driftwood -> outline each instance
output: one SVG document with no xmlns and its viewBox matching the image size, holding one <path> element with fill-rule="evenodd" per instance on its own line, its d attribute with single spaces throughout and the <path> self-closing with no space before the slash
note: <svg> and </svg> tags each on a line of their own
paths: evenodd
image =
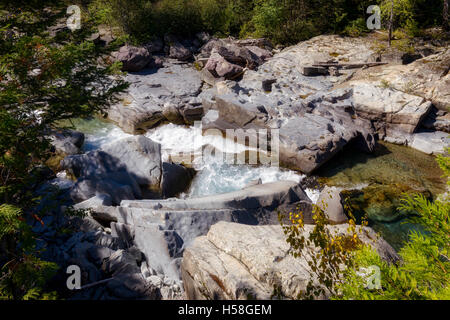
<svg viewBox="0 0 450 320">
<path fill-rule="evenodd" d="M 331 67 L 345 69 L 350 69 L 361 68 L 366 66 L 369 67 L 388 64 L 386 63 L 388 62 L 369 62 L 365 63 L 318 63 L 311 65 L 314 67 L 318 67 L 327 68 Z"/>
</svg>

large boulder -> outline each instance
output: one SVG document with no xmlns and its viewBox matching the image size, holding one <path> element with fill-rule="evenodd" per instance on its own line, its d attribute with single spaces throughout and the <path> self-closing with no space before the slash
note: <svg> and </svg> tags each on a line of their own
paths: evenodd
<svg viewBox="0 0 450 320">
<path fill-rule="evenodd" d="M 120 163 L 124 165 L 125 169 L 138 183 L 141 186 L 147 187 L 151 189 L 158 189 L 161 182 L 162 169 L 161 158 L 161 145 L 144 136 L 132 136 L 104 146 L 102 150 L 113 157 L 120 159 Z"/>
<path fill-rule="evenodd" d="M 192 52 L 182 44 L 180 42 L 176 41 L 170 44 L 169 54 L 169 57 L 175 59 L 182 61 L 186 61 L 192 58 Z"/>
<path fill-rule="evenodd" d="M 353 104 L 352 89 L 337 90 L 330 92 L 320 91 L 304 99 L 294 100 L 288 99 L 277 90 L 269 92 L 264 92 L 260 82 L 257 87 L 253 81 L 247 84 L 245 77 L 239 84 L 228 88 L 224 94 L 216 94 L 213 101 L 205 99 L 203 104 L 205 111 L 218 111 L 218 118 L 211 122 L 208 117 L 203 117 L 204 127 L 215 128 L 225 132 L 228 129 L 274 129 L 279 131 L 279 158 L 282 165 L 310 174 L 331 158 L 347 144 L 354 141 L 363 151 L 372 151 L 375 144 L 371 122 L 357 117 Z M 247 86 L 252 86 L 251 91 Z M 276 89 L 279 85 L 273 85 Z"/>
<path fill-rule="evenodd" d="M 244 68 L 251 69 L 255 69 L 267 60 L 272 57 L 272 53 L 265 49 L 257 46 L 250 42 L 248 43 L 238 41 L 230 39 L 212 39 L 201 48 L 201 55 L 204 57 L 209 57 L 205 66 L 205 68 L 214 78 L 227 79 L 234 79 L 242 75 L 244 71 Z M 207 81 L 208 77 L 205 77 L 208 84 L 214 81 Z"/>
<path fill-rule="evenodd" d="M 195 174 L 195 170 L 175 163 L 164 162 L 162 165 L 161 191 L 164 198 L 168 198 L 173 197 L 186 190 L 189 186 Z"/>
<path fill-rule="evenodd" d="M 445 153 L 446 148 L 450 147 L 450 140 L 449 133 L 445 132 L 437 131 L 422 131 L 416 133 L 411 136 L 411 140 L 408 141 L 408 145 L 415 149 L 423 152 L 427 154 L 432 154 L 436 155 Z"/>
<path fill-rule="evenodd" d="M 212 53 L 217 53 L 228 61 L 235 64 L 239 65 L 243 67 L 247 67 L 250 69 L 254 69 L 263 62 L 258 55 L 255 54 L 247 48 L 239 46 L 235 44 L 230 44 L 222 46 L 217 46 L 213 49 Z"/>
<path fill-rule="evenodd" d="M 447 93 L 450 85 L 450 75 L 448 71 L 448 67 L 450 63 L 450 49 L 447 47 L 437 53 L 415 61 L 411 64 L 400 66 L 391 66 L 387 67 L 382 70 L 374 70 L 372 75 L 376 78 L 383 79 L 392 85 L 396 89 L 402 91 L 406 91 L 424 98 L 432 102 L 437 107 L 442 110 L 446 111 L 450 111 L 450 99 Z"/>
<path fill-rule="evenodd" d="M 137 72 L 145 68 L 151 61 L 151 55 L 145 47 L 138 47 L 127 45 L 120 47 L 118 52 L 113 53 L 113 58 L 118 61 L 122 62 L 122 70 L 125 71 Z"/>
<path fill-rule="evenodd" d="M 288 253 L 289 245 L 280 225 L 252 226 L 226 222 L 220 222 L 212 226 L 207 236 L 199 237 L 185 250 L 181 267 L 182 277 L 187 299 L 271 299 L 276 291 L 285 299 L 296 299 L 302 291 L 305 292 L 309 280 L 313 280 L 317 284 L 317 278 L 311 278 L 312 272 L 306 261 L 306 257 L 295 258 Z M 399 260 L 397 254 L 387 242 L 377 236 L 372 229 L 364 227 L 360 236 L 362 241 L 374 247 L 385 261 L 392 262 Z M 331 232 L 343 235 L 347 233 L 348 224 L 329 226 Z M 305 235 L 311 232 L 314 226 L 306 224 L 304 231 Z"/>
<path fill-rule="evenodd" d="M 118 205 L 121 200 L 128 199 L 142 198 L 142 192 L 149 189 L 159 193 L 162 173 L 161 156 L 160 145 L 143 136 L 134 136 L 123 139 L 105 146 L 103 150 L 92 151 L 85 154 L 69 156 L 61 161 L 61 167 L 72 175 L 79 179 L 71 191 L 72 198 L 77 202 L 83 201 L 91 198 L 99 194 L 110 194 L 113 204 Z"/>
<path fill-rule="evenodd" d="M 344 209 L 341 203 L 342 199 L 340 191 L 334 187 L 330 187 L 326 186 L 321 192 L 317 201 L 317 206 L 322 210 L 323 210 L 330 223 L 335 224 L 339 224 L 344 223 L 348 221 L 348 219 L 344 212 Z"/>
<path fill-rule="evenodd" d="M 358 115 L 376 123 L 379 131 L 384 131 L 388 136 L 392 135 L 392 131 L 400 131 L 406 133 L 413 133 L 418 127 L 421 122 L 431 110 L 432 103 L 420 97 L 406 93 L 390 88 L 362 81 L 349 82 L 353 89 L 353 95 L 354 105 Z"/>
<path fill-rule="evenodd" d="M 222 77 L 225 79 L 232 79 L 236 77 L 241 74 L 244 68 L 238 65 L 229 62 L 223 57 L 217 53 L 213 53 L 210 57 L 206 65 L 205 64 L 205 69 L 211 73 L 215 78 Z"/>
</svg>

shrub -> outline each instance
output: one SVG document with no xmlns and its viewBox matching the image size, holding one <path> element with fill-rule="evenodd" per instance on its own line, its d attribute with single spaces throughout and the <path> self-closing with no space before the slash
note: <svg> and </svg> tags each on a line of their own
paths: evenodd
<svg viewBox="0 0 450 320">
<path fill-rule="evenodd" d="M 317 298 L 326 293 L 330 293 L 332 299 L 349 299 L 353 300 L 368 299 L 450 299 L 450 279 L 448 275 L 450 271 L 450 226 L 449 222 L 450 206 L 449 195 L 443 195 L 432 203 L 423 195 L 405 195 L 399 210 L 411 213 L 406 223 L 414 223 L 423 225 L 424 232 L 410 231 L 409 240 L 398 252 L 400 260 L 397 264 L 389 264 L 381 259 L 375 250 L 368 246 L 361 245 L 357 240 L 358 236 L 354 223 L 354 219 L 350 219 L 349 238 L 338 238 L 330 234 L 325 224 L 326 220 L 321 210 L 315 207 L 315 224 L 313 232 L 306 236 L 300 232 L 303 228 L 303 218 L 301 213 L 290 214 L 291 225 L 282 225 L 286 235 L 286 240 L 291 246 L 290 252 L 296 257 L 304 256 L 312 271 L 311 278 L 316 277 L 320 285 L 314 285 L 311 279 L 308 285 L 308 292 L 302 297 Z M 371 266 L 377 266 L 380 270 L 380 286 L 374 288 L 367 285 L 367 275 L 359 273 L 363 268 L 367 269 Z M 438 156 L 438 162 L 449 179 L 450 165 L 449 149 L 446 156 Z M 319 250 L 314 250 L 313 244 Z M 350 242 L 353 246 L 346 246 Z"/>
<path fill-rule="evenodd" d="M 368 31 L 365 20 L 363 18 L 359 18 L 349 23 L 350 24 L 345 27 L 343 34 L 348 36 L 355 37 L 361 36 L 363 33 L 368 32 Z"/>
</svg>

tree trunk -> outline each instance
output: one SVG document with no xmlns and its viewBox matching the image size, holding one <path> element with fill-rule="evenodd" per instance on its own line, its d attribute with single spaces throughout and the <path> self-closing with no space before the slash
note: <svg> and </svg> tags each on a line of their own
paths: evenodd
<svg viewBox="0 0 450 320">
<path fill-rule="evenodd" d="M 449 0 L 444 0 L 443 7 L 443 20 L 442 29 L 445 31 L 450 31 L 450 27 L 448 19 L 449 15 Z"/>
<path fill-rule="evenodd" d="M 393 18 L 394 4 L 394 0 L 391 0 L 391 8 L 389 24 L 388 44 L 389 47 L 391 47 L 392 34 L 393 30 Z"/>
</svg>

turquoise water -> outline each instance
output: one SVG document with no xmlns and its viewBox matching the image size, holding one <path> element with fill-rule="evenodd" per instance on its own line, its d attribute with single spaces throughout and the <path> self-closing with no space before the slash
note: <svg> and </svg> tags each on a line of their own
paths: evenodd
<svg viewBox="0 0 450 320">
<path fill-rule="evenodd" d="M 431 200 L 440 194 L 446 192 L 446 183 L 442 177 L 443 173 L 437 164 L 434 157 L 407 147 L 381 142 L 373 154 L 367 154 L 348 148 L 340 153 L 336 157 L 317 172 L 321 183 L 338 187 L 342 189 L 349 202 L 351 208 L 355 216 L 367 216 L 371 227 L 380 233 L 390 244 L 399 249 L 407 238 L 410 230 L 420 230 L 420 227 L 407 223 L 406 215 L 397 208 L 405 194 L 421 193 L 425 195 Z"/>
</svg>

